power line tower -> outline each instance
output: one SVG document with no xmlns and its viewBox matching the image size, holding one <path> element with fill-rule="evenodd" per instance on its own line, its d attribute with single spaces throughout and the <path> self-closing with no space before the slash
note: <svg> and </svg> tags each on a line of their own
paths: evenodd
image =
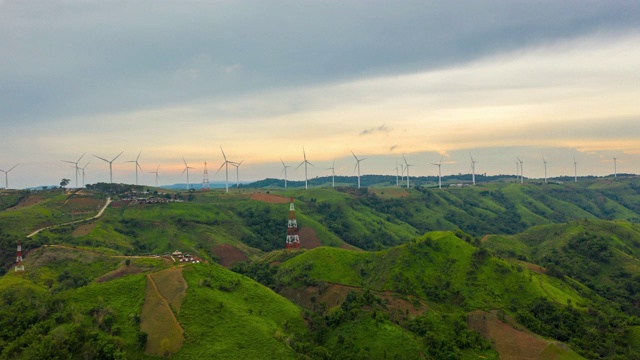
<svg viewBox="0 0 640 360">
<path fill-rule="evenodd" d="M 296 217 L 293 196 L 290 199 L 290 209 L 289 213 L 287 234 L 286 241 L 286 249 L 296 248 L 300 248 L 300 241 L 299 237 Z"/>
<path fill-rule="evenodd" d="M 21 243 L 19 240 L 17 246 L 17 251 L 16 262 L 15 271 L 18 272 L 25 271 L 22 255 Z"/>
<path fill-rule="evenodd" d="M 207 164 L 205 160 L 204 167 L 204 173 L 202 187 L 202 191 L 209 191 L 210 189 L 208 174 Z"/>
</svg>

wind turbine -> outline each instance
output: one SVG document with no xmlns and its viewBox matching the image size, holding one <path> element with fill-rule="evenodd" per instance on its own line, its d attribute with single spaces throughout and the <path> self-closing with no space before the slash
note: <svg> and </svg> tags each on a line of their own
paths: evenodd
<svg viewBox="0 0 640 360">
<path fill-rule="evenodd" d="M 396 160 L 396 165 L 394 169 L 392 169 L 396 171 L 396 185 L 399 186 L 399 167 L 398 169 L 399 164 L 397 162 Z"/>
<path fill-rule="evenodd" d="M 226 179 L 226 193 L 230 192 L 229 191 L 228 180 L 228 165 L 233 162 L 228 161 L 222 147 L 220 147 L 223 155 L 224 161 L 216 172 L 216 174 L 221 170 L 223 166 L 225 167 Z"/>
<path fill-rule="evenodd" d="M 8 173 L 13 170 L 13 169 L 19 165 L 18 163 L 11 168 L 10 169 L 5 171 L 6 170 L 0 170 L 0 172 L 4 172 L 5 174 L 5 189 L 8 189 Z"/>
<path fill-rule="evenodd" d="M 243 159 L 240 163 L 230 162 L 231 165 L 236 167 L 236 188 L 239 189 L 239 167 L 243 162 L 244 161 Z"/>
<path fill-rule="evenodd" d="M 356 160 L 356 164 L 354 168 L 354 172 L 355 171 L 357 167 L 358 180 L 358 190 L 360 187 L 360 162 L 364 160 L 366 160 L 366 158 L 358 159 L 356 155 L 351 150 L 352 154 Z"/>
<path fill-rule="evenodd" d="M 332 167 L 325 169 L 328 170 L 332 170 L 332 187 L 335 187 L 335 159 L 332 164 Z"/>
<path fill-rule="evenodd" d="M 573 159 L 574 173 L 574 182 L 577 182 L 577 163 L 574 155 Z"/>
<path fill-rule="evenodd" d="M 158 171 L 159 169 L 159 164 L 155 172 L 148 172 L 150 173 L 154 173 L 155 175 L 156 188 L 157 186 L 158 188 L 158 183 L 159 175 Z"/>
<path fill-rule="evenodd" d="M 472 178 L 472 184 L 474 185 L 476 184 L 475 177 L 475 165 L 476 161 L 473 158 L 471 154 L 470 155 L 471 160 Z"/>
<path fill-rule="evenodd" d="M 410 188 L 409 168 L 410 166 L 414 166 L 412 164 L 408 164 L 406 159 L 403 153 L 402 156 L 405 163 L 405 166 L 407 174 L 407 188 Z"/>
<path fill-rule="evenodd" d="M 110 177 L 110 183 L 114 183 L 112 181 L 112 163 L 125 151 L 123 151 L 110 161 L 104 158 L 94 155 L 93 156 L 106 162 L 109 163 Z"/>
<path fill-rule="evenodd" d="M 187 163 L 183 156 L 183 161 L 185 165 L 185 168 L 181 174 L 181 177 L 186 171 L 187 177 L 187 190 L 188 192 L 190 187 L 189 180 L 189 169 L 194 169 L 193 167 L 189 167 L 187 164 Z"/>
<path fill-rule="evenodd" d="M 617 158 L 615 157 L 613 157 L 614 165 L 614 178 L 617 178 Z"/>
<path fill-rule="evenodd" d="M 80 168 L 82 171 L 82 177 L 83 189 L 85 186 L 85 171 L 86 167 L 90 164 L 90 161 L 86 163 L 84 167 Z"/>
<path fill-rule="evenodd" d="M 314 165 L 307 161 L 306 157 L 306 153 L 304 148 L 303 146 L 303 151 L 304 161 L 299 164 L 296 168 L 297 169 L 302 165 L 304 164 L 305 166 L 305 189 L 308 189 L 308 183 L 307 168 L 307 164 L 312 166 Z"/>
<path fill-rule="evenodd" d="M 514 161 L 514 162 L 516 165 L 516 184 L 518 181 L 518 179 L 520 175 L 520 170 L 518 161 Z"/>
<path fill-rule="evenodd" d="M 61 161 L 69 163 L 74 164 L 75 170 L 75 174 L 76 188 L 78 188 L 78 176 L 80 168 L 79 169 L 78 164 L 79 162 L 86 153 L 83 153 L 79 159 L 76 162 L 64 160 Z"/>
<path fill-rule="evenodd" d="M 547 183 L 547 162 L 545 158 L 544 157 L 543 155 L 544 171 L 544 182 Z"/>
<path fill-rule="evenodd" d="M 404 182 L 404 178 L 405 168 L 403 164 L 401 163 L 397 164 L 400 166 L 401 174 L 401 182 Z"/>
<path fill-rule="evenodd" d="M 142 173 L 143 171 L 138 162 L 139 158 L 141 154 L 141 151 L 140 151 L 138 156 L 137 156 L 136 160 L 126 161 L 127 162 L 131 162 L 135 163 L 136 179 L 136 185 L 138 185 L 138 170 L 139 168 Z"/>
<path fill-rule="evenodd" d="M 440 161 L 436 163 L 430 163 L 433 165 L 438 166 L 439 180 L 439 189 L 443 188 L 442 187 L 441 176 L 441 168 L 443 156 L 442 154 Z"/>
<path fill-rule="evenodd" d="M 287 171 L 286 169 L 291 166 L 286 165 L 281 158 L 281 162 L 283 165 L 283 169 L 281 173 L 281 176 L 284 172 L 284 187 L 287 188 Z"/>
<path fill-rule="evenodd" d="M 520 165 L 520 181 L 522 185 L 523 182 L 523 161 L 517 157 L 518 161 Z"/>
</svg>

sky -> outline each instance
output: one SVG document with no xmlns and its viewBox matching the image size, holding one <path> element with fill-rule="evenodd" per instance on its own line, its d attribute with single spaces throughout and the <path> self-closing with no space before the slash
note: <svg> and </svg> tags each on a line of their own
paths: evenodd
<svg viewBox="0 0 640 360">
<path fill-rule="evenodd" d="M 524 177 L 543 178 L 545 159 L 549 176 L 573 175 L 575 158 L 579 175 L 612 175 L 615 156 L 618 172 L 640 173 L 640 1 L 543 0 L 391 1 L 368 0 L 314 1 L 289 0 L 171 1 L 62 1 L 0 0 L 0 169 L 9 170 L 9 188 L 55 185 L 67 177 L 75 187 L 75 171 L 71 161 L 85 167 L 86 183 L 109 182 L 109 165 L 95 156 L 111 159 L 125 151 L 113 164 L 113 182 L 135 184 L 135 159 L 140 154 L 139 183 L 153 186 L 157 167 L 161 184 L 186 183 L 184 159 L 190 165 L 190 183 L 201 183 L 206 160 L 210 181 L 225 180 L 221 146 L 230 161 L 243 162 L 239 170 L 240 181 L 283 177 L 281 160 L 292 167 L 287 172 L 289 180 L 304 180 L 303 149 L 310 161 L 309 178 L 330 175 L 333 162 L 337 175 L 354 175 L 354 153 L 361 159 L 361 174 L 392 174 L 403 153 L 414 176 L 438 175 L 436 163 L 442 159 L 442 174 L 470 173 L 471 155 L 476 162 L 476 173 L 515 174 L 517 157 L 523 161 Z M 4 173 L 0 173 L 0 187 L 4 187 Z M 235 167 L 228 177 L 235 181 Z"/>
</svg>

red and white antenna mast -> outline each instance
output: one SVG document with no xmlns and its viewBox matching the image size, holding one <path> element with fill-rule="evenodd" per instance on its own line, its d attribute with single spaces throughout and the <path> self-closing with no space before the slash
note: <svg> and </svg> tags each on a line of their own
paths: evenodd
<svg viewBox="0 0 640 360">
<path fill-rule="evenodd" d="M 300 248 L 300 241 L 299 237 L 296 217 L 293 196 L 290 199 L 290 209 L 289 213 L 287 234 L 286 241 L 286 249 L 296 248 Z"/>
<path fill-rule="evenodd" d="M 25 271 L 24 264 L 23 266 L 22 250 L 20 241 L 18 241 L 17 248 L 16 264 L 15 269 L 16 272 Z"/>
<path fill-rule="evenodd" d="M 205 160 L 204 167 L 204 174 L 202 186 L 202 191 L 209 191 L 210 189 L 208 174 L 207 164 Z"/>
</svg>

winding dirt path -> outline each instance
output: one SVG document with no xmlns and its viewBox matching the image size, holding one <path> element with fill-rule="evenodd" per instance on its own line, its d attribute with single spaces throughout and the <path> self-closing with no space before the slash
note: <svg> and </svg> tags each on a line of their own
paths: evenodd
<svg viewBox="0 0 640 360">
<path fill-rule="evenodd" d="M 37 230 L 36 230 L 25 237 L 30 238 L 35 235 L 44 230 L 73 224 L 84 222 L 96 219 L 100 217 L 104 212 L 110 203 L 112 202 L 111 197 L 108 197 L 104 205 L 103 206 L 96 215 L 92 217 L 74 221 L 60 224 L 53 225 L 41 228 Z"/>
</svg>

